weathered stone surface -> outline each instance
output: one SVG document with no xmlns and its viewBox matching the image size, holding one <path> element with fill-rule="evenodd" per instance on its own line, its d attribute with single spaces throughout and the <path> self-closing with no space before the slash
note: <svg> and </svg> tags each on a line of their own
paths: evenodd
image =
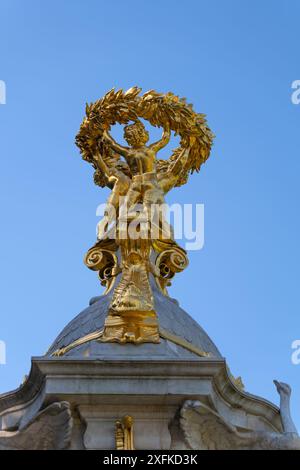
<svg viewBox="0 0 300 470">
<path fill-rule="evenodd" d="M 18 430 L 0 431 L 0 450 L 26 450 L 28 449 L 41 450 L 64 449 L 69 447 L 71 439 L 72 421 L 69 403 L 65 402 L 55 402 L 50 405 L 35 415 L 31 421 L 24 426 L 21 421 Z"/>
</svg>

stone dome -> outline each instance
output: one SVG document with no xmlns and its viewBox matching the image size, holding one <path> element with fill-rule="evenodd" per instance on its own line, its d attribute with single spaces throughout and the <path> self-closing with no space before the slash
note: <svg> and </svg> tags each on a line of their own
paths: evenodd
<svg viewBox="0 0 300 470">
<path fill-rule="evenodd" d="M 141 358 L 150 356 L 157 359 L 169 357 L 178 358 L 200 358 L 196 350 L 206 352 L 213 358 L 222 358 L 221 354 L 207 334 L 193 318 L 179 306 L 178 301 L 162 294 L 158 289 L 154 287 L 153 291 L 155 307 L 161 329 L 169 334 L 167 338 L 162 337 L 160 344 L 145 343 L 137 345 L 131 344 L 105 343 L 94 340 L 88 341 L 69 350 L 63 357 L 70 356 L 82 357 L 86 358 L 119 356 L 131 358 L 137 357 Z M 51 356 L 55 351 L 65 347 L 77 340 L 102 329 L 108 311 L 111 295 L 103 295 L 91 299 L 89 307 L 84 310 L 78 315 L 62 330 L 49 349 L 45 356 Z"/>
</svg>

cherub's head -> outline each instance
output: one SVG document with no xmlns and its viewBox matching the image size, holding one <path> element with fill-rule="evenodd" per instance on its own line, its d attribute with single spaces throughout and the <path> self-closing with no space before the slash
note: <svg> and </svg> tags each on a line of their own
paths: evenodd
<svg viewBox="0 0 300 470">
<path fill-rule="evenodd" d="M 141 121 L 137 121 L 132 124 L 130 124 L 124 127 L 124 137 L 128 144 L 133 147 L 139 147 L 144 145 L 148 142 L 149 138 L 149 134 L 145 127 Z"/>
</svg>

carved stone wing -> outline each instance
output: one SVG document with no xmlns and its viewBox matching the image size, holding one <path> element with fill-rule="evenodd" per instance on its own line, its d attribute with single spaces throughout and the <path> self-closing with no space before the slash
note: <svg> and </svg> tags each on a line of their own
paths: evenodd
<svg viewBox="0 0 300 470">
<path fill-rule="evenodd" d="M 193 401 L 189 400 L 184 403 L 180 413 L 180 425 L 185 437 L 185 439 L 190 448 L 200 450 L 219 450 L 236 449 L 245 450 L 249 449 L 272 450 L 300 450 L 300 439 L 297 433 L 289 432 L 282 433 L 271 431 L 251 431 L 248 429 L 237 428 L 224 420 L 220 415 L 210 408 L 199 401 Z"/>
<path fill-rule="evenodd" d="M 39 450 L 64 449 L 69 445 L 71 436 L 72 422 L 69 403 L 65 402 L 58 402 L 52 404 L 37 414 L 35 418 L 22 429 L 14 432 L 0 431 L 0 450 Z"/>
<path fill-rule="evenodd" d="M 180 425 L 183 431 L 187 443 L 192 449 L 199 450 L 207 450 L 236 449 L 245 447 L 246 441 L 237 430 L 234 426 L 227 422 L 213 410 L 199 401 L 191 401 L 189 400 L 184 403 L 180 413 Z"/>
</svg>

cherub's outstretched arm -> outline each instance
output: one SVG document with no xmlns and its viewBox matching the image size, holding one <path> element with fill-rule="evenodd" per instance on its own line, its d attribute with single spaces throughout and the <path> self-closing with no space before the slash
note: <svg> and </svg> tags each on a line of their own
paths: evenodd
<svg viewBox="0 0 300 470">
<path fill-rule="evenodd" d="M 174 177 L 178 179 L 182 172 L 183 171 L 188 159 L 190 151 L 190 148 L 188 148 L 183 150 L 177 159 L 173 164 L 170 169 L 170 170 Z"/>
<path fill-rule="evenodd" d="M 158 174 L 159 185 L 165 194 L 170 191 L 173 187 L 175 187 L 180 177 L 181 177 L 188 159 L 190 149 L 188 148 L 182 151 L 178 156 L 174 163 L 170 165 L 168 172 Z"/>
<path fill-rule="evenodd" d="M 155 142 L 148 147 L 151 148 L 156 153 L 163 148 L 169 143 L 171 135 L 171 132 L 168 126 L 164 130 L 162 137 L 159 141 Z"/>
<path fill-rule="evenodd" d="M 104 173 L 107 177 L 111 176 L 111 172 L 109 168 L 104 161 L 99 151 L 96 151 L 93 156 L 95 163 L 98 169 Z"/>
<path fill-rule="evenodd" d="M 121 155 L 125 157 L 128 156 L 129 150 L 129 148 L 127 147 L 122 146 L 116 142 L 110 134 L 105 130 L 103 133 L 103 140 L 110 144 L 113 150 Z"/>
<path fill-rule="evenodd" d="M 129 186 L 130 179 L 123 171 L 119 170 L 118 170 L 116 166 L 109 167 L 105 162 L 101 155 L 101 153 L 97 150 L 94 154 L 93 158 L 97 169 L 101 171 L 106 177 L 109 183 L 113 185 L 114 185 L 116 181 L 116 179 L 120 181 L 125 185 Z M 108 183 L 108 188 L 112 186 Z"/>
<path fill-rule="evenodd" d="M 103 187 L 106 186 L 110 188 L 114 187 L 113 186 L 113 182 L 111 179 L 112 173 L 111 169 L 105 162 L 103 158 L 99 149 L 94 149 L 93 154 L 93 160 L 92 162 L 94 167 L 96 171 L 95 176 L 97 183 L 98 184 Z"/>
</svg>

